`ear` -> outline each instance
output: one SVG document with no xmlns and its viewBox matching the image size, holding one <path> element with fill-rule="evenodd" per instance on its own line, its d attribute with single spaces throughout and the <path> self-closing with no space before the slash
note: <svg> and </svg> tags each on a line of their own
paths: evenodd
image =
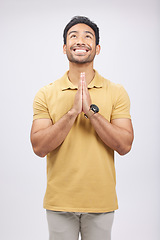
<svg viewBox="0 0 160 240">
<path fill-rule="evenodd" d="M 96 45 L 96 55 L 99 55 L 101 48 L 101 46 L 100 45 Z"/>
<path fill-rule="evenodd" d="M 64 44 L 63 47 L 63 53 L 66 54 L 66 44 Z"/>
</svg>

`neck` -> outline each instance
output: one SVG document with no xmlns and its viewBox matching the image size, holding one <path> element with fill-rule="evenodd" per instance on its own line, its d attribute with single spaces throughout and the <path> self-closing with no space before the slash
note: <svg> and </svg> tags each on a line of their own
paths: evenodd
<svg viewBox="0 0 160 240">
<path fill-rule="evenodd" d="M 80 80 L 80 74 L 81 72 L 85 72 L 86 81 L 87 85 L 93 80 L 95 73 L 94 69 L 93 68 L 93 62 L 89 63 L 81 64 L 73 63 L 69 62 L 69 68 L 68 77 L 71 82 L 76 86 L 78 86 L 78 84 Z"/>
</svg>

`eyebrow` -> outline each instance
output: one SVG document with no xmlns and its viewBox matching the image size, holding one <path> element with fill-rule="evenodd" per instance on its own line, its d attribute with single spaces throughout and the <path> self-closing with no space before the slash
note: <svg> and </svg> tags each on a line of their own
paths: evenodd
<svg viewBox="0 0 160 240">
<path fill-rule="evenodd" d="M 77 33 L 77 31 L 72 31 L 67 34 L 69 35 L 73 33 Z"/>
<path fill-rule="evenodd" d="M 78 33 L 78 31 L 72 31 L 67 34 L 69 35 L 73 33 Z M 94 36 L 92 32 L 88 31 L 85 31 L 83 32 L 88 33 L 92 35 L 93 36 Z"/>
<path fill-rule="evenodd" d="M 88 33 L 92 35 L 93 36 L 94 36 L 92 32 L 88 31 L 85 31 L 85 33 Z"/>
</svg>

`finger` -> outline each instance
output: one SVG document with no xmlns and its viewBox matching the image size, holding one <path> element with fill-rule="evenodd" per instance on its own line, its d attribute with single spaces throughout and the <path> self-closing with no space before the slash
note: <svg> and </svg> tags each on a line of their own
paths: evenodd
<svg viewBox="0 0 160 240">
<path fill-rule="evenodd" d="M 87 85 L 85 79 L 83 82 L 84 87 L 87 88 Z"/>
<path fill-rule="evenodd" d="M 82 88 L 85 88 L 86 87 L 86 83 L 85 72 L 82 72 L 81 74 Z"/>
<path fill-rule="evenodd" d="M 87 81 L 83 81 L 83 89 L 85 92 L 86 94 L 88 92 L 88 88 L 86 82 Z"/>
<path fill-rule="evenodd" d="M 80 77 L 81 87 L 82 93 L 83 95 L 84 82 L 85 77 L 85 73 L 83 72 L 81 72 Z"/>
<path fill-rule="evenodd" d="M 86 82 L 86 76 L 84 71 L 83 74 L 83 81 Z"/>
<path fill-rule="evenodd" d="M 85 81 L 85 72 L 81 72 L 80 77 L 80 78 L 82 82 Z"/>
<path fill-rule="evenodd" d="M 81 72 L 80 77 L 80 79 L 78 85 L 78 91 L 79 89 L 82 90 L 82 85 L 83 77 Z"/>
<path fill-rule="evenodd" d="M 87 89 L 84 82 L 83 81 L 83 85 L 82 94 L 84 99 L 87 99 L 88 93 L 87 94 Z"/>
<path fill-rule="evenodd" d="M 80 80 L 78 84 L 78 90 L 81 89 L 82 89 L 82 81 Z"/>
</svg>

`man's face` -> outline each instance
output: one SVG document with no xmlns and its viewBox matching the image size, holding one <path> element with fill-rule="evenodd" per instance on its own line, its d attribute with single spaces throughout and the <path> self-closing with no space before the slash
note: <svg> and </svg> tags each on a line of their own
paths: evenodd
<svg viewBox="0 0 160 240">
<path fill-rule="evenodd" d="M 98 55 L 100 51 L 100 47 L 98 44 L 96 47 L 96 40 L 94 31 L 92 28 L 85 24 L 81 24 L 81 23 L 75 25 L 68 30 L 67 35 L 66 41 L 66 45 L 63 46 L 63 50 L 64 54 L 67 54 L 67 57 L 70 62 L 77 63 L 88 63 L 93 61 L 96 54 Z"/>
</svg>

